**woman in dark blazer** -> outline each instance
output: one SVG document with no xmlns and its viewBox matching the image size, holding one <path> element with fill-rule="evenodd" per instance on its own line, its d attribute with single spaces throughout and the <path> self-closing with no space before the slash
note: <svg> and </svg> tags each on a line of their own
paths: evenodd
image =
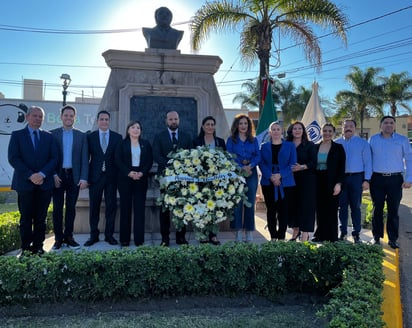
<svg viewBox="0 0 412 328">
<path fill-rule="evenodd" d="M 141 138 L 142 128 L 140 121 L 132 121 L 127 126 L 125 139 L 117 145 L 115 159 L 118 170 L 118 187 L 120 198 L 120 242 L 123 247 L 129 246 L 131 235 L 131 228 L 132 208 L 133 206 L 133 226 L 134 242 L 136 246 L 140 246 L 144 244 L 145 222 L 145 208 L 146 194 L 148 186 L 148 175 L 153 163 L 153 157 L 151 145 L 148 141 Z"/>
<path fill-rule="evenodd" d="M 211 116 L 206 116 L 202 121 L 202 125 L 199 134 L 195 139 L 193 143 L 194 147 L 200 146 L 204 146 L 206 145 L 213 149 L 219 148 L 222 150 L 226 150 L 226 145 L 224 139 L 220 138 L 216 136 L 215 128 L 216 122 L 215 118 Z M 200 243 L 210 243 L 214 245 L 220 245 L 220 241 L 219 241 L 214 233 L 210 231 L 209 236 L 209 240 L 201 240 Z"/>
<path fill-rule="evenodd" d="M 267 210 L 267 219 L 268 227 L 272 240 L 284 240 L 288 221 L 288 204 L 291 187 L 295 186 L 295 182 L 291 166 L 297 162 L 296 148 L 292 142 L 282 140 L 283 131 L 281 127 L 278 123 L 274 122 L 269 127 L 270 141 L 263 144 L 260 151 L 261 157 L 259 165 L 262 175 L 261 180 L 262 190 Z"/>
<path fill-rule="evenodd" d="M 315 190 L 316 182 L 316 175 L 315 171 L 317 162 L 317 151 L 313 142 L 308 139 L 305 127 L 302 122 L 294 122 L 287 130 L 287 140 L 293 142 L 296 148 L 297 156 L 297 163 L 292 166 L 296 185 L 293 189 L 289 203 L 288 224 L 293 230 L 291 241 L 295 241 L 299 236 L 301 241 L 309 241 L 309 233 L 313 233 L 315 225 L 315 217 L 316 193 L 310 190 Z"/>
<path fill-rule="evenodd" d="M 338 195 L 340 194 L 345 175 L 345 152 L 343 146 L 334 142 L 333 139 L 335 132 L 335 127 L 329 123 L 325 123 L 322 128 L 322 141 L 316 145 L 317 155 L 317 165 L 316 169 L 317 185 L 316 214 L 317 228 L 312 241 L 331 241 L 333 242 L 338 240 L 338 204 L 339 206 Z"/>
</svg>

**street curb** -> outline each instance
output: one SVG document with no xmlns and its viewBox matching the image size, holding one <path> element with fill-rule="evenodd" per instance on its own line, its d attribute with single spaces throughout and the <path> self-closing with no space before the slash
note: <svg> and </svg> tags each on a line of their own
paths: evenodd
<svg viewBox="0 0 412 328">
<path fill-rule="evenodd" d="M 400 288 L 399 248 L 395 250 L 386 245 L 383 248 L 385 255 L 383 262 L 383 270 L 385 277 L 384 285 L 382 294 L 384 299 L 382 305 L 383 318 L 387 328 L 402 328 L 403 326 L 402 308 Z M 386 237 L 384 242 L 387 243 Z"/>
</svg>

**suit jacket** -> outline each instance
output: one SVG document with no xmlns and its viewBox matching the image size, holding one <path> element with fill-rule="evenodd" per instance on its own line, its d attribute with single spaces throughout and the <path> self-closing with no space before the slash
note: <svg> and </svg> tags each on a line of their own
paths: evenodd
<svg viewBox="0 0 412 328">
<path fill-rule="evenodd" d="M 89 157 L 88 148 L 87 135 L 81 131 L 77 129 L 73 128 L 72 162 L 73 180 L 76 185 L 82 180 L 88 181 L 89 160 L 88 162 Z M 60 177 L 62 177 L 63 153 L 63 129 L 61 126 L 60 128 L 54 129 L 50 131 L 54 137 L 56 141 L 58 148 L 58 152 L 59 156 L 58 163 L 56 169 L 56 174 Z"/>
<path fill-rule="evenodd" d="M 280 173 L 281 177 L 282 186 L 287 187 L 294 186 L 295 184 L 294 176 L 292 170 L 292 165 L 296 164 L 297 160 L 296 148 L 293 142 L 283 141 L 278 156 L 279 172 L 273 172 L 272 155 L 272 151 L 271 142 L 267 142 L 262 145 L 260 151 L 261 155 L 261 159 L 259 165 L 262 174 L 261 181 L 261 185 L 270 185 L 270 178 L 273 173 Z"/>
<path fill-rule="evenodd" d="M 118 176 L 119 183 L 124 180 L 128 181 L 131 179 L 127 176 L 132 169 L 131 143 L 131 141 L 128 137 L 121 142 L 117 146 L 115 154 L 115 162 L 117 167 L 119 171 Z M 153 157 L 152 148 L 150 144 L 147 140 L 140 139 L 139 143 L 140 143 L 141 152 L 139 170 L 143 173 L 143 177 L 147 177 L 149 173 L 153 163 Z"/>
<path fill-rule="evenodd" d="M 215 146 L 218 148 L 221 148 L 222 150 L 226 150 L 226 144 L 224 140 L 224 139 L 218 137 L 214 137 L 215 142 Z M 199 136 L 195 138 L 193 144 L 194 147 L 200 146 L 204 146 L 205 144 L 204 138 Z"/>
<path fill-rule="evenodd" d="M 58 161 L 58 153 L 57 146 L 53 137 L 48 131 L 40 130 L 39 148 L 35 151 L 28 127 L 26 126 L 25 128 L 17 131 L 13 131 L 10 139 L 8 151 L 8 159 L 10 164 L 14 169 L 12 181 L 12 189 L 21 192 L 34 190 L 35 185 L 28 179 L 33 173 L 42 172 L 45 176 L 44 183 L 39 187 L 43 190 L 49 190 L 53 189 L 54 185 L 53 175 Z"/>
<path fill-rule="evenodd" d="M 88 143 L 89 156 L 90 160 L 89 165 L 89 175 L 88 182 L 91 184 L 95 183 L 101 178 L 102 172 L 103 163 L 105 161 L 106 177 L 115 181 L 117 178 L 117 169 L 115 163 L 115 150 L 118 144 L 122 140 L 122 136 L 118 133 L 111 130 L 109 130 L 109 141 L 107 149 L 105 153 L 103 151 L 100 144 L 99 130 L 96 130 L 87 135 Z"/>
<path fill-rule="evenodd" d="M 345 162 L 346 158 L 344 149 L 342 145 L 332 141 L 331 147 L 328 153 L 327 160 L 328 191 L 333 192 L 334 187 L 337 183 L 341 183 L 343 185 L 345 177 Z M 320 145 L 320 143 L 315 145 L 316 149 L 316 153 L 318 154 Z"/>
<path fill-rule="evenodd" d="M 166 130 L 157 134 L 154 139 L 153 144 L 153 150 L 154 160 L 158 165 L 158 173 L 162 173 L 166 166 L 169 159 L 168 155 L 173 149 L 173 144 L 168 130 Z M 193 145 L 192 143 L 192 139 L 190 135 L 178 129 L 178 138 L 177 149 L 191 149 Z"/>
</svg>

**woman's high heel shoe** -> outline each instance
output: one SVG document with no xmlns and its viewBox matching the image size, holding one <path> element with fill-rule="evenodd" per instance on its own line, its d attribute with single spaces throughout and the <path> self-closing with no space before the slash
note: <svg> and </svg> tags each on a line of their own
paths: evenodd
<svg viewBox="0 0 412 328">
<path fill-rule="evenodd" d="M 301 231 L 299 231 L 296 236 L 291 238 L 291 239 L 288 240 L 290 241 L 296 241 L 301 235 Z"/>
</svg>

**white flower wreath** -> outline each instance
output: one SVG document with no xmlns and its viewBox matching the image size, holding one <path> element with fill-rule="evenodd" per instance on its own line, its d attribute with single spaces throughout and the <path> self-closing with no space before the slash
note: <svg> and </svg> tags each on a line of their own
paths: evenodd
<svg viewBox="0 0 412 328">
<path fill-rule="evenodd" d="M 209 232 L 218 233 L 218 223 L 222 222 L 233 217 L 233 208 L 242 201 L 247 202 L 246 192 L 247 187 L 241 170 L 228 152 L 215 149 L 210 149 L 207 145 L 189 150 L 179 150 L 171 155 L 163 176 L 158 177 L 160 185 L 160 196 L 157 203 L 163 206 L 163 210 L 167 209 L 171 211 L 172 220 L 176 228 L 180 230 L 185 225 L 191 224 L 197 239 L 202 239 L 208 236 Z"/>
</svg>

